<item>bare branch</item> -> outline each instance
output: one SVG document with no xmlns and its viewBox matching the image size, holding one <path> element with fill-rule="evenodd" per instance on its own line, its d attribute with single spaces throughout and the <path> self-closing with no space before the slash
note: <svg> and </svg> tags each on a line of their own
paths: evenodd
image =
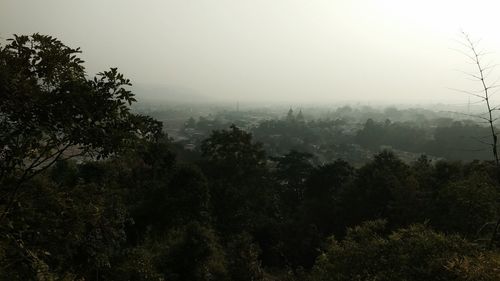
<svg viewBox="0 0 500 281">
<path fill-rule="evenodd" d="M 470 91 L 462 90 L 453 88 L 449 88 L 447 89 L 462 93 L 477 97 L 482 99 L 485 100 L 485 97 L 477 94 Z"/>
<path fill-rule="evenodd" d="M 459 53 L 465 56 L 471 60 L 471 63 L 475 63 L 475 57 L 472 56 L 460 50 L 452 48 L 450 48 L 450 49 Z"/>
<path fill-rule="evenodd" d="M 458 112 L 448 111 L 443 111 L 445 112 L 457 114 L 471 117 L 481 119 L 487 121 L 489 123 L 490 120 L 488 118 L 480 116 L 474 114 L 470 114 Z"/>
<path fill-rule="evenodd" d="M 486 142 L 480 139 L 475 137 L 470 137 L 473 139 L 478 142 L 489 146 L 493 146 L 493 144 L 488 142 Z"/>
<path fill-rule="evenodd" d="M 465 71 L 457 70 L 455 70 L 463 74 L 476 79 L 476 80 L 471 80 L 473 81 L 477 81 L 479 80 L 480 82 L 482 78 L 481 77 L 471 73 Z"/>
<path fill-rule="evenodd" d="M 475 58 L 476 63 L 477 67 L 478 75 L 473 75 L 480 78 L 481 84 L 484 91 L 484 97 L 486 105 L 488 112 L 488 118 L 486 118 L 490 125 L 490 129 L 493 142 L 492 149 L 493 154 L 495 161 L 497 167 L 500 167 L 500 161 L 498 155 L 497 148 L 497 144 L 498 138 L 493 122 L 498 119 L 493 119 L 492 112 L 493 111 L 490 105 L 489 96 L 489 88 L 485 81 L 485 70 L 481 63 L 480 57 L 483 56 L 484 52 L 479 54 L 476 48 L 476 45 L 465 32 L 462 31 L 462 33 L 469 46 L 470 51 L 472 52 Z"/>
</svg>

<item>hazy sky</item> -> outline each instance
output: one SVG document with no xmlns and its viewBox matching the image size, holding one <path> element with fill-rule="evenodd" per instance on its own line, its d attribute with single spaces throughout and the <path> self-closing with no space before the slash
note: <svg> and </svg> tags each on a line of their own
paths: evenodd
<svg viewBox="0 0 500 281">
<path fill-rule="evenodd" d="M 70 46 L 82 48 L 89 74 L 116 66 L 135 83 L 186 89 L 213 99 L 295 102 L 330 102 L 357 101 L 422 102 L 445 101 L 452 103 L 467 102 L 467 96 L 452 92 L 449 88 L 473 89 L 464 75 L 456 70 L 473 70 L 465 57 L 452 49 L 463 48 L 453 40 L 460 39 L 459 32 L 461 28 L 477 39 L 482 39 L 481 46 L 494 53 L 486 60 L 500 62 L 500 15 L 500 1 L 472 0 L 468 1 L 446 0 L 343 0 L 145 0 L 141 1 L 113 0 L 0 0 L 0 37 L 7 38 L 14 34 L 27 34 L 38 32 L 55 36 Z"/>
</svg>

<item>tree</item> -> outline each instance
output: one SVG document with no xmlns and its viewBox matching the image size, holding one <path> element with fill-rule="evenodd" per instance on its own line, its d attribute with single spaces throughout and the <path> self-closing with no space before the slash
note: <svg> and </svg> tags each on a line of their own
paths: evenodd
<svg viewBox="0 0 500 281">
<path fill-rule="evenodd" d="M 493 101 L 491 99 L 491 90 L 499 86 L 494 84 L 496 83 L 490 84 L 487 80 L 489 75 L 496 65 L 484 65 L 481 58 L 486 54 L 478 50 L 477 44 L 465 32 L 461 32 L 465 41 L 464 45 L 470 53 L 464 53 L 471 61 L 476 66 L 476 73 L 465 73 L 474 80 L 480 83 L 481 90 L 477 91 L 460 91 L 473 97 L 478 98 L 480 102 L 484 103 L 487 111 L 479 114 L 467 114 L 470 116 L 487 123 L 490 130 L 491 142 L 484 142 L 480 139 L 478 140 L 490 146 L 492 150 L 493 158 L 497 167 L 499 178 L 500 176 L 500 161 L 498 153 L 498 133 L 494 124 L 498 118 L 493 115 L 494 112 L 500 110 L 500 105 L 493 105 Z M 489 247 L 492 247 L 497 237 L 500 227 L 500 218 L 494 224 L 494 229 L 489 243 Z"/>
<path fill-rule="evenodd" d="M 167 244 L 168 248 L 159 259 L 157 266 L 162 274 L 164 274 L 165 280 L 186 281 L 195 281 L 230 280 L 227 270 L 227 262 L 225 258 L 224 253 L 213 230 L 196 222 L 191 222 L 184 227 L 170 231 Z"/>
<path fill-rule="evenodd" d="M 458 232 L 469 237 L 475 237 L 479 229 L 488 222 L 495 219 L 500 213 L 500 208 L 498 204 L 500 201 L 500 195 L 497 187 L 488 175 L 481 171 L 477 171 L 464 179 L 457 181 L 450 181 L 438 191 L 437 198 L 433 204 L 436 211 L 434 224 L 441 229 L 451 232 Z"/>
<path fill-rule="evenodd" d="M 386 234 L 385 221 L 379 221 L 366 222 L 359 226 L 349 229 L 346 237 L 342 242 L 331 238 L 326 250 L 318 259 L 310 277 L 309 281 L 378 280 L 382 281 L 399 280 L 415 281 L 438 280 L 480 280 L 487 281 L 500 280 L 500 258 L 494 252 L 481 251 L 473 244 L 455 235 L 446 235 L 434 231 L 422 224 L 414 225 Z"/>
<path fill-rule="evenodd" d="M 98 159 L 105 158 L 118 152 L 139 140 L 155 138 L 161 134 L 161 123 L 148 117 L 132 113 L 129 106 L 136 101 L 133 94 L 126 88 L 132 84 L 114 68 L 100 73 L 92 79 L 87 77 L 82 61 L 78 56 L 80 49 L 70 48 L 55 38 L 46 35 L 34 34 L 30 36 L 15 36 L 4 46 L 0 46 L 0 181 L 1 188 L 0 193 L 0 221 L 8 214 L 26 181 L 45 170 L 59 160 L 82 156 Z"/>
<path fill-rule="evenodd" d="M 194 129 L 196 126 L 196 122 L 194 118 L 192 117 L 190 117 L 187 122 L 186 122 L 184 126 L 185 128 L 189 128 Z"/>
<path fill-rule="evenodd" d="M 276 178 L 283 188 L 281 196 L 286 200 L 286 208 L 294 212 L 302 202 L 304 195 L 306 178 L 308 178 L 314 167 L 311 162 L 313 155 L 308 153 L 301 152 L 294 150 L 292 150 L 284 156 L 273 158 L 276 162 Z"/>
<path fill-rule="evenodd" d="M 174 174 L 169 184 L 165 198 L 162 198 L 164 202 L 158 202 L 157 206 L 165 206 L 161 210 L 166 211 L 157 218 L 164 221 L 161 216 L 170 216 L 169 220 L 180 225 L 185 224 L 191 221 L 209 221 L 209 192 L 206 179 L 200 171 L 194 167 L 188 167 L 179 167 Z"/>
<path fill-rule="evenodd" d="M 350 215 L 350 220 L 353 220 L 348 225 L 355 225 L 365 220 L 387 218 L 391 225 L 404 225 L 409 222 L 413 222 L 419 213 L 420 209 L 418 205 L 417 195 L 419 191 L 418 183 L 408 165 L 407 165 L 399 159 L 390 151 L 383 151 L 375 156 L 373 161 L 365 165 L 358 170 L 357 177 L 351 187 L 345 189 L 342 196 L 345 204 L 345 209 Z"/>
<path fill-rule="evenodd" d="M 202 154 L 205 159 L 210 162 L 211 170 L 216 174 L 223 172 L 223 177 L 229 177 L 240 176 L 243 174 L 247 174 L 254 170 L 262 168 L 265 163 L 266 157 L 261 143 L 256 143 L 252 142 L 252 135 L 234 125 L 230 125 L 230 130 L 219 130 L 213 131 L 209 138 L 205 139 L 201 145 Z"/>
<path fill-rule="evenodd" d="M 261 266 L 261 261 L 259 260 L 260 250 L 258 246 L 253 243 L 251 235 L 247 233 L 243 233 L 231 238 L 227 247 L 228 269 L 231 275 L 231 280 L 240 281 L 250 281 L 265 280 L 263 275 L 263 270 Z"/>
<path fill-rule="evenodd" d="M 476 68 L 475 73 L 465 73 L 472 79 L 480 83 L 480 90 L 476 91 L 460 91 L 475 98 L 479 98 L 479 102 L 482 102 L 486 108 L 485 112 L 478 114 L 469 114 L 467 115 L 483 121 L 487 123 L 490 130 L 491 143 L 485 143 L 491 146 L 494 162 L 495 160 L 496 165 L 500 167 L 500 162 L 497 149 L 498 136 L 494 123 L 497 119 L 493 115 L 494 111 L 499 110 L 500 108 L 494 105 L 491 99 L 491 89 L 495 88 L 498 86 L 487 81 L 488 76 L 495 67 L 495 65 L 484 65 L 481 58 L 486 54 L 479 51 L 476 43 L 464 32 L 462 32 L 465 43 L 462 44 L 467 48 L 469 53 L 463 53 L 469 58 Z"/>
<path fill-rule="evenodd" d="M 203 170 L 210 182 L 210 199 L 217 226 L 227 232 L 238 233 L 244 230 L 254 229 L 260 221 L 264 221 L 273 206 L 272 201 L 275 196 L 271 192 L 268 172 L 265 165 L 267 159 L 261 143 L 253 142 L 251 134 L 231 124 L 230 130 L 216 130 L 206 139 L 202 143 L 201 148 L 203 159 L 202 165 Z"/>
<path fill-rule="evenodd" d="M 44 173 L 27 182 L 30 192 L 25 194 L 17 207 L 11 210 L 5 224 L 0 227 L 0 280 L 32 280 L 33 276 L 54 276 L 54 281 L 65 276 L 72 276 L 76 279 L 83 278 L 87 280 L 103 273 L 115 265 L 115 259 L 126 239 L 124 229 L 127 220 L 125 207 L 121 199 L 115 195 L 117 191 L 108 174 L 104 162 L 95 162 L 77 165 L 69 161 L 58 163 L 50 173 Z M 2 279 L 5 275 L 11 278 Z"/>
<path fill-rule="evenodd" d="M 51 36 L 34 34 L 30 36 L 15 36 L 5 45 L 0 45 L 0 243 L 7 254 L 12 254 L 10 265 L 25 265 L 16 272 L 23 273 L 63 269 L 67 272 L 75 271 L 81 276 L 108 266 L 111 254 L 123 239 L 123 209 L 113 196 L 107 197 L 104 191 L 108 186 L 102 182 L 101 168 L 91 163 L 79 167 L 87 170 L 74 179 L 71 171 L 62 173 L 58 183 L 43 183 L 43 173 L 60 161 L 78 157 L 85 160 L 97 160 L 116 155 L 140 143 L 159 139 L 162 135 L 161 123 L 149 117 L 132 113 L 130 106 L 135 100 L 131 91 L 126 88 L 132 85 L 115 67 L 92 78 L 87 77 L 82 61 L 78 56 L 81 50 L 71 48 Z M 66 249 L 60 244 L 66 244 L 71 250 Z M 72 202 L 77 197 L 77 203 Z M 72 179 L 71 183 L 65 180 Z"/>
<path fill-rule="evenodd" d="M 304 196 L 304 215 L 307 221 L 315 224 L 322 235 L 327 236 L 331 235 L 332 233 L 336 235 L 343 234 L 346 226 L 344 217 L 349 215 L 348 212 L 342 212 L 342 207 L 343 201 L 341 196 L 344 188 L 354 179 L 354 168 L 346 162 L 342 160 L 336 160 L 335 162 L 324 165 L 317 168 L 312 172 L 306 183 L 306 188 Z"/>
</svg>

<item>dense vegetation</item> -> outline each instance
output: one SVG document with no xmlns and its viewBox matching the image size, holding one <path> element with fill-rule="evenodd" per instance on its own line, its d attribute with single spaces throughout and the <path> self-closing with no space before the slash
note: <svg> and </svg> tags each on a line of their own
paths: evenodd
<svg viewBox="0 0 500 281">
<path fill-rule="evenodd" d="M 181 142 L 197 145 L 215 129 L 225 129 L 233 123 L 251 132 L 257 141 L 262 142 L 269 155 L 276 156 L 285 154 L 290 150 L 298 150 L 313 154 L 318 163 L 332 162 L 336 159 L 341 158 L 356 166 L 363 164 L 372 159 L 373 155 L 384 149 L 390 148 L 406 162 L 417 159 L 420 154 L 425 154 L 434 159 L 461 160 L 469 161 L 476 160 L 490 160 L 492 156 L 489 147 L 484 144 L 490 136 L 489 128 L 472 120 L 443 117 L 435 112 L 429 111 L 428 117 L 418 117 L 422 114 L 411 109 L 401 110 L 385 110 L 385 112 L 378 112 L 371 108 L 364 107 L 368 112 L 355 118 L 351 116 L 353 110 L 340 107 L 332 114 L 321 117 L 312 117 L 305 118 L 301 110 L 297 113 L 290 109 L 287 115 L 283 117 L 268 118 L 264 113 L 238 112 L 229 112 L 207 117 L 189 118 L 181 129 L 181 136 L 186 137 Z M 454 114 L 444 112 L 445 116 Z M 156 111 L 155 115 L 162 116 Z"/>
<path fill-rule="evenodd" d="M 2 161 L 0 179 L 0 280 L 409 280 L 500 280 L 500 234 L 494 234 L 495 223 L 500 214 L 500 185 L 497 167 L 488 161 L 459 162 L 433 161 L 424 156 L 408 165 L 390 151 L 382 151 L 358 169 L 341 159 L 319 165 L 308 152 L 293 150 L 270 157 L 261 143 L 254 141 L 252 134 L 234 125 L 221 130 L 215 130 L 200 144 L 201 156 L 196 160 L 178 159 L 179 149 L 161 131 L 161 124 L 151 118 L 135 114 L 128 109 L 135 100 L 126 87 L 131 83 L 114 69 L 88 80 L 75 50 L 50 37 L 35 35 L 16 37 L 0 50 L 0 156 Z"/>
</svg>

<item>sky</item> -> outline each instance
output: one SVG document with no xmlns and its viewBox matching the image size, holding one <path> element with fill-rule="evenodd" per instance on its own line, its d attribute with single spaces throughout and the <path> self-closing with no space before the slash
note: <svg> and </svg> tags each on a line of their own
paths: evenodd
<svg viewBox="0 0 500 281">
<path fill-rule="evenodd" d="M 218 101 L 298 103 L 334 103 L 343 102 L 388 103 L 435 103 L 462 104 L 468 102 L 468 95 L 449 89 L 476 90 L 479 84 L 469 80 L 461 71 L 474 72 L 474 67 L 461 52 L 468 50 L 460 44 L 462 30 L 479 42 L 480 48 L 492 53 L 484 58 L 484 64 L 500 63 L 500 16 L 500 1 L 490 0 L 459 1 L 455 0 L 177 0 L 42 0 L 0 0 L 0 36 L 1 42 L 15 34 L 31 34 L 36 32 L 55 36 L 71 47 L 81 47 L 89 76 L 111 67 L 116 67 L 136 84 L 136 93 L 139 98 L 151 95 L 167 99 L 171 96 L 183 96 L 187 99 Z M 496 79 L 496 71 L 489 78 L 493 83 Z"/>
</svg>

